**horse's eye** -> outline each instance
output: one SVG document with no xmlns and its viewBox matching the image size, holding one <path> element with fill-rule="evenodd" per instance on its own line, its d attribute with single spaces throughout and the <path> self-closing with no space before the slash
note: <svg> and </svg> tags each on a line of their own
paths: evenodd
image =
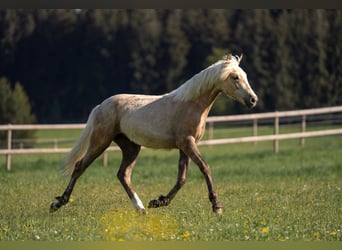
<svg viewBox="0 0 342 250">
<path fill-rule="evenodd" d="M 239 80 L 239 76 L 235 74 L 233 74 L 232 77 L 232 79 L 236 81 Z"/>
<path fill-rule="evenodd" d="M 231 76 L 233 80 L 233 83 L 236 89 L 239 89 L 240 88 L 239 81 L 239 76 L 236 74 L 232 74 L 232 76 Z"/>
</svg>

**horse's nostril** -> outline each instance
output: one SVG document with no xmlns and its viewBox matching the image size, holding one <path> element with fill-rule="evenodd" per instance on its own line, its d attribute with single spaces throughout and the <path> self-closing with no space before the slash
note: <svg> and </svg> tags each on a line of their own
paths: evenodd
<svg viewBox="0 0 342 250">
<path fill-rule="evenodd" d="M 250 104 L 255 105 L 257 101 L 258 100 L 254 97 L 250 97 Z"/>
</svg>

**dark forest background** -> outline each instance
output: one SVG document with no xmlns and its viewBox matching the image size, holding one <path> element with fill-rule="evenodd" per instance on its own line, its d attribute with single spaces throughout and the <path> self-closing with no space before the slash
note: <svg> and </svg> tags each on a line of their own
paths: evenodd
<svg viewBox="0 0 342 250">
<path fill-rule="evenodd" d="M 227 99 L 219 98 L 211 114 L 228 114 L 321 107 L 342 104 L 342 10 L 213 10 L 190 9 L 184 10 L 127 9 L 123 10 L 0 10 L 0 77 L 9 83 L 12 89 L 26 93 L 37 123 L 85 122 L 92 108 L 106 98 L 117 93 L 129 93 L 162 94 L 176 88 L 201 70 L 228 53 L 245 55 L 240 65 L 247 73 L 251 85 L 261 100 L 254 111 L 249 111 L 240 104 Z"/>
</svg>

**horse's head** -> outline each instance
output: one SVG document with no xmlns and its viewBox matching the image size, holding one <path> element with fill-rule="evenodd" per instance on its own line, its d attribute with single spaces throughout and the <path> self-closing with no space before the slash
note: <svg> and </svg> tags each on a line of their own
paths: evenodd
<svg viewBox="0 0 342 250">
<path fill-rule="evenodd" d="M 223 58 L 226 62 L 225 69 L 227 69 L 223 82 L 222 91 L 230 97 L 242 103 L 248 107 L 252 108 L 256 106 L 258 98 L 250 86 L 248 81 L 247 76 L 243 69 L 239 68 L 239 64 L 242 58 L 242 54 L 240 57 L 236 56 L 229 55 Z"/>
</svg>

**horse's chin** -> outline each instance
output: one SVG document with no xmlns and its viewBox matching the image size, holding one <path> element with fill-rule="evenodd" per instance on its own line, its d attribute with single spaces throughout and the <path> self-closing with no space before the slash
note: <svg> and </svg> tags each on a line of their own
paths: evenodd
<svg viewBox="0 0 342 250">
<path fill-rule="evenodd" d="M 252 109 L 256 106 L 256 104 L 252 104 L 252 106 L 251 104 L 249 108 Z"/>
</svg>

